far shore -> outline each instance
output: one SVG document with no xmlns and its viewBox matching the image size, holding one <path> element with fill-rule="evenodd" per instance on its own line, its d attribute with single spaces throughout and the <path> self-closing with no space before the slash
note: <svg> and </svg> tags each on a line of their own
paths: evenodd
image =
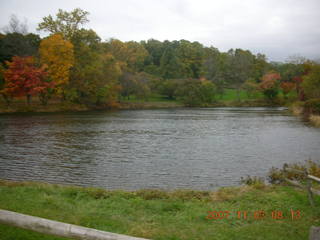
<svg viewBox="0 0 320 240">
<path fill-rule="evenodd" d="M 246 100 L 244 101 L 218 101 L 214 103 L 205 105 L 197 106 L 188 106 L 176 101 L 125 101 L 117 103 L 112 106 L 105 105 L 99 106 L 91 105 L 93 106 L 88 106 L 84 104 L 68 103 L 49 103 L 48 105 L 44 106 L 37 102 L 32 103 L 28 105 L 22 102 L 12 104 L 8 106 L 0 102 L 0 114 L 21 113 L 43 113 L 66 112 L 81 112 L 97 110 L 111 110 L 152 109 L 161 109 L 182 108 L 186 107 L 190 108 L 197 107 L 280 107 L 284 105 L 279 104 L 269 103 L 265 101 L 261 100 Z"/>
</svg>

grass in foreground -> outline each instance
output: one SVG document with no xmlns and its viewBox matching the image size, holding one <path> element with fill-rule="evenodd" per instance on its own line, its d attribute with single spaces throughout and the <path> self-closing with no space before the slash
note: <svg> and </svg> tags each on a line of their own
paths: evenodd
<svg viewBox="0 0 320 240">
<path fill-rule="evenodd" d="M 292 239 L 307 239 L 310 225 L 320 225 L 320 208 L 312 209 L 309 205 L 305 192 L 290 187 L 280 186 L 262 186 L 258 188 L 250 187 L 222 188 L 216 192 L 181 190 L 170 192 L 155 190 L 143 190 L 135 192 L 113 191 L 107 191 L 99 189 L 74 187 L 34 183 L 20 183 L 0 181 L 0 208 L 59 221 L 112 232 L 160 240 L 197 239 Z M 0 239 L 61 239 L 3 225 L 0 225 Z M 208 211 L 230 211 L 229 218 L 212 220 L 207 219 Z M 258 220 L 253 218 L 253 212 L 263 210 L 267 215 L 262 219 Z M 272 211 L 282 211 L 286 219 L 272 219 Z M 291 209 L 301 211 L 301 218 L 292 220 L 290 212 Z M 238 219 L 236 211 L 248 211 L 248 219 Z M 316 197 L 316 205 L 320 206 L 320 197 Z"/>
</svg>

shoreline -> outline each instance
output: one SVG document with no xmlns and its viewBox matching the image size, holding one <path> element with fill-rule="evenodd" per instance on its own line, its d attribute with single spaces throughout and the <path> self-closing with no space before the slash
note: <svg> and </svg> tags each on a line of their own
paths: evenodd
<svg viewBox="0 0 320 240">
<path fill-rule="evenodd" d="M 306 112 L 304 107 L 302 103 L 300 102 L 295 102 L 297 103 L 293 103 L 289 108 L 290 112 L 294 115 L 298 117 L 302 118 L 310 123 L 312 126 L 320 128 L 320 115 L 315 114 Z"/>
<path fill-rule="evenodd" d="M 129 102 L 120 102 L 113 106 L 87 106 L 83 104 L 68 103 L 60 104 L 48 104 L 47 106 L 43 106 L 38 103 L 34 103 L 29 106 L 27 105 L 13 105 L 8 107 L 3 105 L 5 104 L 0 105 L 0 115 L 7 114 L 32 113 L 73 113 L 78 112 L 101 111 L 131 110 L 156 109 L 163 109 L 186 108 L 204 108 L 227 107 L 286 107 L 282 104 L 272 104 L 264 101 L 258 100 L 252 100 L 250 101 L 230 101 L 218 102 L 202 106 L 188 106 L 184 104 L 174 101 L 170 102 Z"/>
</svg>

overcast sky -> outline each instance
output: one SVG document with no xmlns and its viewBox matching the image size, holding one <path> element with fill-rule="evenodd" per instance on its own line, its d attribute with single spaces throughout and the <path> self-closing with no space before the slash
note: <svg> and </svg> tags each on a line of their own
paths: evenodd
<svg viewBox="0 0 320 240">
<path fill-rule="evenodd" d="M 184 39 L 192 41 L 198 41 L 204 45 L 217 47 L 221 51 L 226 51 L 231 48 L 237 48 L 248 49 L 254 53 L 265 53 L 269 60 L 284 61 L 288 56 L 299 55 L 312 59 L 320 59 L 320 0 L 51 0 L 0 0 L 0 27 L 5 26 L 8 22 L 11 14 L 15 14 L 20 20 L 27 19 L 30 32 L 36 32 L 37 25 L 44 16 L 56 14 L 59 8 L 69 11 L 77 7 L 90 12 L 89 18 L 90 22 L 86 26 L 95 30 L 102 39 L 116 38 L 125 41 L 133 40 L 138 41 L 152 38 L 160 40 L 177 40 Z"/>
</svg>

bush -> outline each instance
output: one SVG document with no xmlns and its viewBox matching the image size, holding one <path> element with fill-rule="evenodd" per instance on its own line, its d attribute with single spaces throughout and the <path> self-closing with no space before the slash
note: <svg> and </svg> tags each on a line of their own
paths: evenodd
<svg viewBox="0 0 320 240">
<path fill-rule="evenodd" d="M 215 101 L 216 88 L 214 84 L 208 80 L 188 79 L 186 80 L 185 80 L 183 85 L 181 85 L 177 88 L 176 93 L 179 98 L 185 105 L 190 106 L 207 106 L 211 104 Z"/>
<path fill-rule="evenodd" d="M 265 186 L 264 182 L 264 178 L 255 176 L 249 176 L 249 175 L 245 177 L 241 177 L 241 183 L 246 185 L 251 186 L 258 188 L 263 187 Z"/>
<path fill-rule="evenodd" d="M 304 111 L 309 114 L 320 114 L 320 98 L 315 98 L 313 99 L 307 100 L 304 104 Z"/>
<path fill-rule="evenodd" d="M 304 180 L 306 179 L 306 175 L 302 173 L 298 173 L 298 172 L 287 169 L 285 172 L 284 169 L 280 169 L 272 167 L 269 172 L 268 175 L 268 181 L 272 184 L 279 184 L 283 183 L 285 178 L 292 180 L 296 180 L 299 181 Z M 301 171 L 303 171 L 303 173 L 306 169 L 310 175 L 313 175 L 317 177 L 320 177 L 320 164 L 311 160 L 307 160 L 305 163 L 285 164 L 283 165 L 289 168 Z"/>
</svg>

